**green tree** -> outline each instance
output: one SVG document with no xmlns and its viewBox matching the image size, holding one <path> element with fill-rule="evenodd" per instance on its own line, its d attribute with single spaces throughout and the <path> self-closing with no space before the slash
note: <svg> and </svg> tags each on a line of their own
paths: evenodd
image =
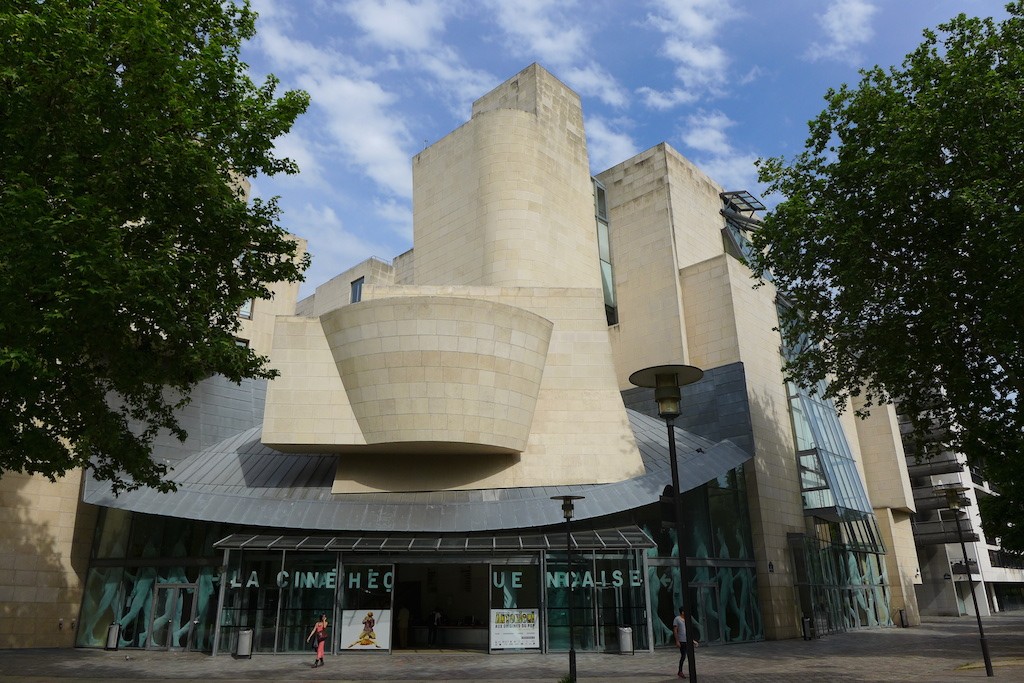
<svg viewBox="0 0 1024 683">
<path fill-rule="evenodd" d="M 756 252 L 751 264 L 756 276 L 770 276 L 784 300 L 793 305 L 782 313 L 783 335 L 805 350 L 785 366 L 789 377 L 808 387 L 828 377 L 828 394 L 840 401 L 851 395 L 863 396 L 867 406 L 895 399 L 913 420 L 917 455 L 927 457 L 946 445 L 961 451 L 1003 491 L 986 524 L 987 533 L 1024 550 L 1024 440 L 1019 398 L 1024 391 L 1024 313 L 1024 218 L 1024 2 L 1008 4 L 1009 17 L 1000 22 L 960 15 L 924 35 L 924 42 L 897 68 L 864 70 L 859 86 L 827 91 L 827 108 L 811 123 L 805 150 L 789 162 L 779 157 L 759 161 L 760 179 L 783 199 L 751 236 Z M 934 427 L 951 428 L 935 440 Z"/>
<path fill-rule="evenodd" d="M 0 11 L 0 472 L 42 473 L 52 479 L 83 466 L 121 490 L 141 485 L 170 490 L 166 467 L 151 460 L 152 439 L 161 429 L 185 438 L 173 412 L 199 380 L 216 372 L 234 380 L 271 376 L 263 358 L 235 344 L 239 308 L 249 299 L 270 297 L 266 282 L 299 281 L 308 261 L 277 223 L 279 211 L 274 201 L 247 203 L 238 178 L 297 171 L 292 161 L 272 155 L 273 139 L 287 132 L 309 103 L 305 93 L 293 90 L 275 98 L 275 78 L 254 85 L 239 58 L 240 43 L 254 35 L 255 16 L 248 7 L 212 0 L 97 0 L 67 1 L 7 0 Z"/>
</svg>

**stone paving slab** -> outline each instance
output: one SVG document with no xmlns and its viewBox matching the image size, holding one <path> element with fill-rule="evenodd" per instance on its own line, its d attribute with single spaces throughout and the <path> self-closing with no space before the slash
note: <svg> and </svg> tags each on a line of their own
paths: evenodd
<svg viewBox="0 0 1024 683">
<path fill-rule="evenodd" d="M 92 683 L 132 680 L 159 683 L 202 681 L 221 683 L 249 683 L 255 681 L 481 681 L 547 681 L 555 683 L 567 674 L 568 658 L 565 653 L 492 655 L 454 651 L 400 651 L 393 654 L 351 653 L 327 657 L 325 666 L 312 670 L 309 655 L 255 655 L 250 659 L 189 653 L 55 649 L 0 651 L 0 682 L 21 683 L 76 681 Z M 776 641 L 698 648 L 697 660 L 698 681 L 715 683 L 793 681 L 813 683 L 889 681 L 952 682 L 986 678 L 976 620 L 966 617 L 928 619 L 921 627 L 863 630 L 811 640 Z M 675 676 L 678 655 L 673 649 L 632 655 L 577 653 L 578 680 L 588 683 L 649 683 L 681 680 Z M 1024 682 L 1024 612 L 985 618 L 984 625 L 997 679 Z"/>
</svg>

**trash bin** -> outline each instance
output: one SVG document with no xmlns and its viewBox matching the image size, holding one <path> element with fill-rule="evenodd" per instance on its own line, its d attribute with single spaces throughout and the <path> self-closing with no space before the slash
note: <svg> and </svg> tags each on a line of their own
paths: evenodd
<svg viewBox="0 0 1024 683">
<path fill-rule="evenodd" d="M 812 640 L 811 623 L 811 619 L 808 617 L 802 617 L 802 630 L 803 640 Z"/>
<path fill-rule="evenodd" d="M 252 629 L 244 629 L 239 631 L 237 641 L 235 654 L 236 658 L 251 658 L 252 648 L 252 641 L 253 633 Z"/>
<path fill-rule="evenodd" d="M 109 625 L 106 639 L 105 650 L 118 650 L 119 646 L 119 632 L 120 628 L 118 623 L 115 621 Z"/>
<path fill-rule="evenodd" d="M 908 628 L 909 624 L 906 609 L 900 608 L 898 611 L 900 626 L 903 628 Z"/>
<path fill-rule="evenodd" d="M 634 654 L 632 631 L 631 627 L 618 627 L 618 634 L 619 650 L 620 654 Z"/>
</svg>

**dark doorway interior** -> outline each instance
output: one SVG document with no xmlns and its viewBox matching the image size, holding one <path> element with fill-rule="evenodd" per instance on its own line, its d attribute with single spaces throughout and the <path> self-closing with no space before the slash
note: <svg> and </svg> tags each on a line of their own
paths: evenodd
<svg viewBox="0 0 1024 683">
<path fill-rule="evenodd" d="M 489 618 L 487 564 L 409 564 L 396 566 L 396 579 L 394 632 L 392 641 L 394 649 L 419 649 L 430 648 L 486 651 L 488 647 L 488 628 Z M 435 638 L 431 636 L 429 626 L 432 613 L 436 609 L 442 614 Z"/>
</svg>

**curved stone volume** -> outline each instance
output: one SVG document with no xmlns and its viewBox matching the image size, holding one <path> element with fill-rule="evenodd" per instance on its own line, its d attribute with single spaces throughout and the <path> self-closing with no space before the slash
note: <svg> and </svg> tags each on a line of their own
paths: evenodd
<svg viewBox="0 0 1024 683">
<path fill-rule="evenodd" d="M 393 451 L 401 451 L 401 444 L 438 442 L 471 445 L 479 452 L 520 452 L 526 447 L 552 332 L 553 323 L 530 311 L 487 300 L 414 295 L 366 301 L 327 312 L 320 320 L 350 404 L 367 445 L 390 444 Z"/>
</svg>

